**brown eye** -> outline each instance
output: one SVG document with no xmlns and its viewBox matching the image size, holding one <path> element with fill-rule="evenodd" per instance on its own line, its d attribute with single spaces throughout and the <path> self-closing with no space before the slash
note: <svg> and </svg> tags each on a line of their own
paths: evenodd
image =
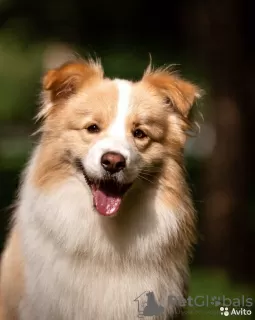
<svg viewBox="0 0 255 320">
<path fill-rule="evenodd" d="M 133 132 L 133 136 L 138 139 L 142 139 L 148 136 L 140 129 L 137 129 Z"/>
<path fill-rule="evenodd" d="M 165 97 L 164 99 L 164 103 L 167 105 L 172 105 L 172 102 L 170 98 L 169 97 Z"/>
<path fill-rule="evenodd" d="M 95 124 L 91 125 L 87 128 L 88 133 L 89 132 L 92 133 L 98 133 L 100 130 L 100 128 Z"/>
</svg>

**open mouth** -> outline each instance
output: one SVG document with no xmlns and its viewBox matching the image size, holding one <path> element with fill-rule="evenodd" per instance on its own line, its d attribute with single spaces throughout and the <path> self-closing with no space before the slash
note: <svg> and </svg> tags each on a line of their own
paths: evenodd
<svg viewBox="0 0 255 320">
<path fill-rule="evenodd" d="M 127 191 L 131 186 L 131 184 L 125 184 L 123 185 L 117 184 L 117 182 L 113 180 L 102 180 L 97 183 L 90 182 L 89 184 L 91 188 L 92 192 L 94 205 L 97 211 L 101 214 L 105 216 L 111 216 L 117 213 L 119 209 L 124 196 Z"/>
<path fill-rule="evenodd" d="M 99 214 L 106 216 L 114 216 L 118 211 L 122 202 L 123 198 L 125 194 L 129 189 L 132 185 L 132 183 L 126 184 L 121 184 L 114 178 L 109 177 L 105 179 L 98 180 L 94 180 L 88 177 L 85 171 L 83 166 L 79 160 L 76 160 L 76 164 L 78 168 L 82 171 L 84 177 L 87 183 L 90 187 L 92 193 L 94 206 Z"/>
</svg>

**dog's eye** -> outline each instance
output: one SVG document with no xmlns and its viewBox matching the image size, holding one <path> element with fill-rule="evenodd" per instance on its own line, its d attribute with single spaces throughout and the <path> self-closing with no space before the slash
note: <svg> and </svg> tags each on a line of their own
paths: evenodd
<svg viewBox="0 0 255 320">
<path fill-rule="evenodd" d="M 88 133 L 89 132 L 92 133 L 98 133 L 100 130 L 100 128 L 95 124 L 91 125 L 87 128 Z"/>
<path fill-rule="evenodd" d="M 167 105 L 172 106 L 172 102 L 170 98 L 169 97 L 165 97 L 164 99 L 164 103 Z"/>
<path fill-rule="evenodd" d="M 140 129 L 137 129 L 133 132 L 133 136 L 138 139 L 142 139 L 148 136 Z"/>
</svg>

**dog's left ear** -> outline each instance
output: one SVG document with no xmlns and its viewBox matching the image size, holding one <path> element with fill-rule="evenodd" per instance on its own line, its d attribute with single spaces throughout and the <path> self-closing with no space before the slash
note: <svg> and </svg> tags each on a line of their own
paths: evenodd
<svg viewBox="0 0 255 320">
<path fill-rule="evenodd" d="M 172 72 L 165 69 L 159 69 L 152 72 L 149 67 L 144 74 L 143 81 L 147 82 L 157 90 L 158 90 L 167 103 L 171 104 L 174 110 L 178 112 L 183 117 L 187 118 L 190 110 L 196 99 L 200 98 L 202 94 L 202 90 L 201 90 L 195 85 L 181 78 L 176 74 Z"/>
</svg>

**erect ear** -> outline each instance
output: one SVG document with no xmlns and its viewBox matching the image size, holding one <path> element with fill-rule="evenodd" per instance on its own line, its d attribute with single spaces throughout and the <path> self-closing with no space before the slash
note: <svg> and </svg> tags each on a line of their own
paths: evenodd
<svg viewBox="0 0 255 320">
<path fill-rule="evenodd" d="M 153 72 L 150 66 L 146 71 L 143 77 L 143 81 L 150 83 L 154 88 L 158 90 L 161 95 L 167 100 L 168 100 L 174 109 L 180 114 L 187 119 L 190 110 L 196 99 L 201 97 L 202 91 L 195 85 L 181 78 L 176 74 L 172 72 L 167 69 L 158 69 Z"/>
<path fill-rule="evenodd" d="M 65 100 L 77 92 L 80 88 L 86 84 L 89 85 L 93 81 L 98 80 L 103 78 L 103 70 L 101 64 L 97 62 L 91 61 L 77 61 L 73 62 L 69 62 L 64 64 L 58 68 L 49 70 L 43 78 L 42 107 L 37 117 L 38 118 L 46 117 L 53 106 L 61 101 Z"/>
</svg>

